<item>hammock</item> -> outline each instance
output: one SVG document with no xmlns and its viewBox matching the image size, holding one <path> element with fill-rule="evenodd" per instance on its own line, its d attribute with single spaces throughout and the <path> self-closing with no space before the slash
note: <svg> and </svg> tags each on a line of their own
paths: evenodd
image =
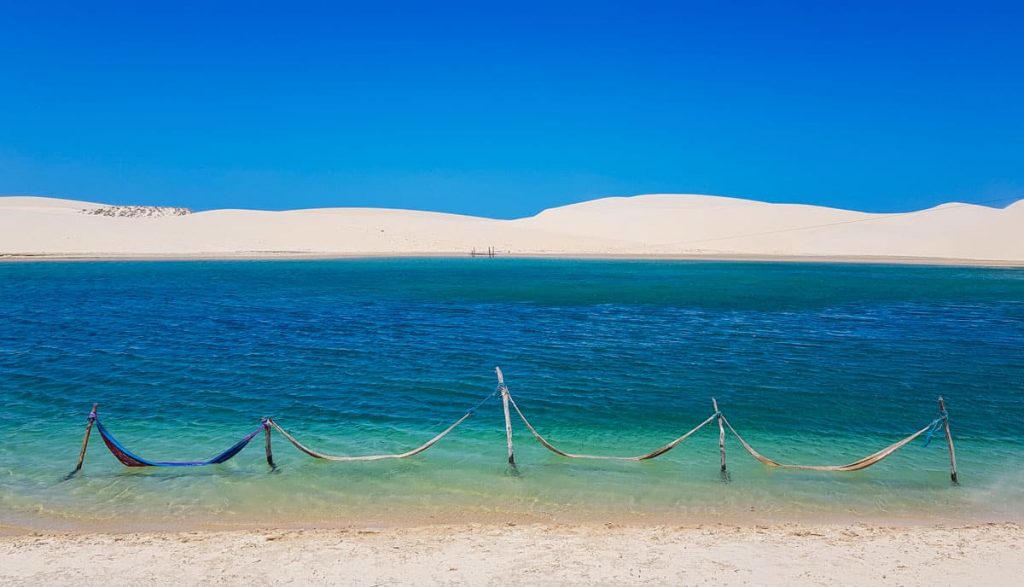
<svg viewBox="0 0 1024 587">
<path fill-rule="evenodd" d="M 346 456 L 330 455 L 316 451 L 304 445 L 286 431 L 272 419 L 267 419 L 270 424 L 299 450 L 312 457 L 319 459 L 344 462 L 359 461 L 374 461 L 388 459 L 397 459 L 410 457 L 422 453 L 433 446 L 468 418 L 473 415 L 474 411 L 469 411 L 443 431 L 435 436 L 419 447 L 402 453 L 358 456 Z"/>
<path fill-rule="evenodd" d="M 715 412 L 691 430 L 658 449 L 636 456 L 612 456 L 569 453 L 558 448 L 541 435 L 527 419 L 509 392 L 500 369 L 496 369 L 499 382 L 498 388 L 453 423 L 419 447 L 400 453 L 355 456 L 326 454 L 313 450 L 299 441 L 271 418 L 264 418 L 259 427 L 226 450 L 207 460 L 174 462 L 148 460 L 128 450 L 105 428 L 96 415 L 97 403 L 89 415 L 76 467 L 67 478 L 81 470 L 92 429 L 96 428 L 110 452 L 123 464 L 130 467 L 179 467 L 202 466 L 223 463 L 240 453 L 262 429 L 266 434 L 266 458 L 269 465 L 274 467 L 271 449 L 271 430 L 275 429 L 301 452 L 318 459 L 344 462 L 398 459 L 415 456 L 431 448 L 474 414 L 477 409 L 498 393 L 502 393 L 510 465 L 515 466 L 509 403 L 533 436 L 543 447 L 565 458 L 623 461 L 641 461 L 656 458 L 672 450 L 702 428 L 717 419 L 720 431 L 721 470 L 725 472 L 724 424 L 753 458 L 770 467 L 833 472 L 846 472 L 862 470 L 880 462 L 925 433 L 930 441 L 933 434 L 944 428 L 949 453 L 951 470 L 950 476 L 953 483 L 958 484 L 954 447 L 943 397 L 939 399 L 939 417 L 924 428 L 866 457 L 845 465 L 808 465 L 781 463 L 766 457 L 751 446 L 735 429 L 718 408 L 718 404 L 712 399 Z"/>
<path fill-rule="evenodd" d="M 670 451 L 717 417 L 718 413 L 714 414 L 693 429 L 660 448 L 642 455 L 625 457 L 621 456 L 610 456 L 567 453 L 557 448 L 539 434 L 526 418 L 510 394 L 508 396 L 509 401 L 525 425 L 540 444 L 549 450 L 561 456 L 571 458 L 601 460 L 632 461 L 639 461 L 653 459 Z"/>
<path fill-rule="evenodd" d="M 847 472 L 861 470 L 876 464 L 889 456 L 924 433 L 930 433 L 938 429 L 939 425 L 944 422 L 944 416 L 933 421 L 927 426 L 905 438 L 866 457 L 845 465 L 805 465 L 780 463 L 764 456 L 756 450 L 740 436 L 727 420 L 723 417 L 724 422 L 746 451 L 758 461 L 771 467 L 806 470 L 837 472 Z"/>
<path fill-rule="evenodd" d="M 203 466 L 222 463 L 228 461 L 242 451 L 257 434 L 265 428 L 263 424 L 228 449 L 207 460 L 199 461 L 184 461 L 178 462 L 149 460 L 135 454 L 123 446 L 103 425 L 99 419 L 95 419 L 95 425 L 108 449 L 123 465 L 130 467 L 182 467 Z"/>
</svg>

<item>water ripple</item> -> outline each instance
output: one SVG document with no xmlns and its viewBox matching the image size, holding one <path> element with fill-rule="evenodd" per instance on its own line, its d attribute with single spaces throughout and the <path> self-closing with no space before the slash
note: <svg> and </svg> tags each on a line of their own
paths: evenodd
<svg viewBox="0 0 1024 587">
<path fill-rule="evenodd" d="M 315 511 L 339 515 L 391 501 L 422 510 L 496 511 L 509 508 L 536 513 L 583 507 L 604 511 L 757 511 L 889 513 L 943 507 L 979 510 L 1024 503 L 1020 484 L 1006 483 L 1004 473 L 1024 463 L 1024 271 L 959 268 L 713 263 L 418 259 L 337 261 L 0 264 L 0 424 L 11 440 L 0 445 L 0 471 L 9 490 L 0 494 L 0 511 L 105 518 L 118 509 L 149 517 L 195 515 L 247 516 L 266 508 L 284 514 Z M 717 477 L 717 432 L 698 436 L 649 465 L 565 462 L 531 443 L 518 428 L 519 477 L 505 477 L 500 403 L 492 401 L 448 439 L 414 461 L 343 466 L 312 462 L 275 440 L 280 474 L 267 474 L 259 441 L 225 466 L 185 471 L 127 471 L 94 443 L 84 476 L 56 485 L 75 459 L 86 412 L 94 400 L 117 436 L 144 455 L 167 459 L 206 457 L 226 447 L 268 414 L 322 450 L 354 454 L 402 450 L 423 442 L 494 389 L 493 365 L 504 367 L 509 385 L 534 424 L 568 450 L 631 455 L 657 446 L 707 417 L 715 396 L 736 426 L 774 458 L 826 463 L 850 461 L 917 429 L 936 415 L 935 396 L 947 396 L 968 490 L 949 494 L 942 443 L 910 446 L 876 469 L 848 476 L 769 471 L 745 459 L 730 439 L 731 484 Z"/>
</svg>

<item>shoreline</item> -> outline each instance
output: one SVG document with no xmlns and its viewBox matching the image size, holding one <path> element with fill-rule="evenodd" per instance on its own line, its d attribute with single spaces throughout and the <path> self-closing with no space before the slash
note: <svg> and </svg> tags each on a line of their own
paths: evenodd
<svg viewBox="0 0 1024 587">
<path fill-rule="evenodd" d="M 830 264 L 1003 268 L 1024 268 L 1024 260 L 1000 260 L 930 257 L 889 256 L 783 255 L 723 254 L 660 254 L 502 253 L 493 258 L 522 259 L 620 261 L 683 261 Z M 179 261 L 269 261 L 392 259 L 452 259 L 475 258 L 468 252 L 412 252 L 396 253 L 390 252 L 346 253 L 278 251 L 240 251 L 229 253 L 166 254 L 98 254 L 0 253 L 0 263 L 51 262 L 118 262 L 135 261 L 140 262 Z"/>
<path fill-rule="evenodd" d="M 1024 530 L 1019 524 L 987 524 L 904 528 L 871 525 L 787 524 L 740 526 L 719 523 L 705 525 L 626 527 L 615 525 L 454 525 L 383 530 L 356 526 L 331 530 L 272 530 L 63 535 L 35 534 L 0 538 L 0 583 L 43 585 L 73 577 L 78 585 L 118 585 L 159 583 L 272 585 L 285 581 L 325 584 L 555 584 L 884 584 L 1002 584 L 1022 571 L 1020 553 L 1024 546 Z"/>
<path fill-rule="evenodd" d="M 77 516 L 68 511 L 45 514 L 41 511 L 0 511 L 0 537 L 46 534 L 64 535 L 123 534 L 127 533 L 158 534 L 190 532 L 301 531 L 333 531 L 356 527 L 394 531 L 455 526 L 546 526 L 648 528 L 658 526 L 689 526 L 727 525 L 737 527 L 776 526 L 865 526 L 909 529 L 952 526 L 1003 525 L 1024 525 L 1024 512 L 937 507 L 926 509 L 899 508 L 867 512 L 852 510 L 804 510 L 748 505 L 739 505 L 725 509 L 657 508 L 642 510 L 619 510 L 600 508 L 545 510 L 495 509 L 491 507 L 467 507 L 421 508 L 401 506 L 394 510 L 383 507 L 318 511 L 312 515 L 303 512 L 270 510 L 261 513 L 254 511 L 171 513 L 88 514 Z"/>
</svg>

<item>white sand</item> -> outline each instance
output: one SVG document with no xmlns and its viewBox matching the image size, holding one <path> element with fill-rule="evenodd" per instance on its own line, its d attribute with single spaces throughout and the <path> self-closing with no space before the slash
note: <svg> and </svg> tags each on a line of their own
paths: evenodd
<svg viewBox="0 0 1024 587">
<path fill-rule="evenodd" d="M 66 257 L 239 257 L 450 254 L 463 255 L 493 246 L 500 254 L 568 256 L 660 256 L 883 259 L 896 261 L 931 260 L 1024 264 L 1024 200 L 1002 209 L 955 203 L 906 214 L 872 214 L 812 206 L 775 204 L 703 195 L 649 195 L 624 198 L 607 198 L 543 211 L 536 216 L 509 221 L 418 211 L 359 208 L 339 208 L 274 212 L 246 210 L 218 210 L 157 218 L 130 218 L 83 214 L 82 209 L 97 208 L 100 204 L 35 197 L 0 197 L 0 255 Z"/>
<path fill-rule="evenodd" d="M 380 530 L 361 529 L 206 532 L 155 534 L 27 535 L 0 538 L 0 584 L 55 585 L 295 585 L 318 584 L 391 585 L 564 585 L 709 585 L 1017 585 L 1024 570 L 1024 529 L 1014 524 L 936 527 L 821 526 L 786 524 L 769 526 L 624 527 L 610 526 L 442 526 Z"/>
</svg>

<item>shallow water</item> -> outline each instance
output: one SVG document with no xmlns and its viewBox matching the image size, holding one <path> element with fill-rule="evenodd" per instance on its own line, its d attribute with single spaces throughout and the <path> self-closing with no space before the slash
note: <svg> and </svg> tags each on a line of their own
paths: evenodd
<svg viewBox="0 0 1024 587">
<path fill-rule="evenodd" d="M 698 520 L 735 518 L 1024 519 L 1024 270 L 1003 269 L 764 263 L 514 260 L 501 258 L 279 261 L 0 263 L 0 483 L 0 520 L 15 525 L 78 527 L 93 524 L 309 522 L 524 519 Z M 270 414 L 303 442 L 326 452 L 349 454 L 402 451 L 424 442 L 494 390 L 493 366 L 502 366 L 511 391 L 535 427 L 567 451 L 634 455 L 658 447 L 710 416 L 712 396 L 746 439 L 769 457 L 790 462 L 841 464 L 868 454 L 927 425 L 937 415 L 936 396 L 947 397 L 962 483 L 952 487 L 944 438 L 916 441 L 879 465 L 860 473 L 834 474 L 766 469 L 728 438 L 729 478 L 719 475 L 718 428 L 710 426 L 660 459 L 639 463 L 565 460 L 538 447 L 521 424 L 514 423 L 518 470 L 507 468 L 501 404 L 493 398 L 439 445 L 412 460 L 337 464 L 312 460 L 274 435 L 276 471 L 265 464 L 261 436 L 230 463 L 204 468 L 128 469 L 113 459 L 95 433 L 82 475 L 62 481 L 75 462 L 89 406 L 99 401 L 102 420 L 125 445 L 150 459 L 204 459 L 226 448 Z"/>
</svg>

